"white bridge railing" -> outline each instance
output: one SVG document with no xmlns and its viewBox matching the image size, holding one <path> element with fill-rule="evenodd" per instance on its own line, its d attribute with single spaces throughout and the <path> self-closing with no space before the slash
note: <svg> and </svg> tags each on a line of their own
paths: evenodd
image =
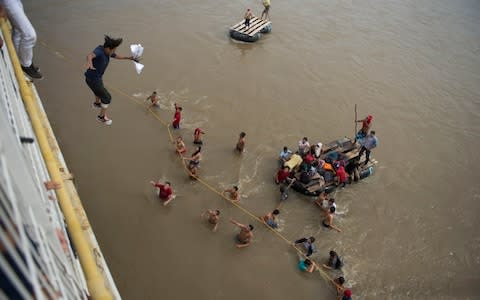
<svg viewBox="0 0 480 300">
<path fill-rule="evenodd" d="M 0 51 L 0 252 L 0 299 L 88 299 L 88 291 L 85 278 L 67 232 L 63 215 L 56 199 L 55 192 L 47 190 L 44 184 L 50 179 L 27 114 L 22 101 L 19 89 L 8 52 L 5 46 Z M 110 285 L 116 299 L 120 299 L 107 268 Z"/>
</svg>

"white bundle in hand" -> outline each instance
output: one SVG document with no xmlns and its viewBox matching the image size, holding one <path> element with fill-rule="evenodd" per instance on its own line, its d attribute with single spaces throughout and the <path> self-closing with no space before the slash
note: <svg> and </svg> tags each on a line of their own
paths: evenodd
<svg viewBox="0 0 480 300">
<path fill-rule="evenodd" d="M 142 44 L 133 44 L 131 45 L 130 45 L 132 56 L 134 59 L 134 63 L 137 74 L 140 74 L 142 71 L 144 67 L 144 65 L 138 62 L 138 60 L 143 54 L 143 52 L 144 48 L 140 45 Z"/>
</svg>

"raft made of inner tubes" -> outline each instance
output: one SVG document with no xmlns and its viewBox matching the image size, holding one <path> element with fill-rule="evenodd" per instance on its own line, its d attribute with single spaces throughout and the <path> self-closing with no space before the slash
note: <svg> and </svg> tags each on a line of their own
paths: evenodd
<svg viewBox="0 0 480 300">
<path fill-rule="evenodd" d="M 263 20 L 256 17 L 253 17 L 250 21 L 249 27 L 245 27 L 245 19 L 236 24 L 232 26 L 229 30 L 230 37 L 236 40 L 247 42 L 254 42 L 258 40 L 263 34 L 271 32 L 272 26 L 270 21 Z"/>
<path fill-rule="evenodd" d="M 325 161 L 331 163 L 335 161 L 344 161 L 346 166 L 352 163 L 356 163 L 357 176 L 351 176 L 356 181 L 369 177 L 374 172 L 374 168 L 377 163 L 376 159 L 372 159 L 366 164 L 359 159 L 359 145 L 355 143 L 349 138 L 341 138 L 323 146 L 323 152 L 320 158 Z M 292 185 L 293 190 L 308 196 L 317 196 L 324 192 L 328 194 L 334 191 L 337 187 L 335 180 L 335 176 L 333 172 L 328 170 L 322 170 L 313 176 L 306 179 L 302 178 L 302 174 L 301 170 L 302 166 L 298 167 L 299 163 L 295 161 L 296 168 L 292 170 L 294 176 L 296 180 Z M 288 166 L 288 161 L 283 165 Z"/>
</svg>

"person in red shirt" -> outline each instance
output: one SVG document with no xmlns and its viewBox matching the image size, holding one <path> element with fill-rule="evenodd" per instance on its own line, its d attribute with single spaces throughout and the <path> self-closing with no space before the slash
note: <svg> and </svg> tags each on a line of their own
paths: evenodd
<svg viewBox="0 0 480 300">
<path fill-rule="evenodd" d="M 345 187 L 348 179 L 345 169 L 343 165 L 344 164 L 336 163 L 336 174 L 339 186 L 340 185 L 342 186 L 340 187 Z"/>
<path fill-rule="evenodd" d="M 181 115 L 182 107 L 178 106 L 176 102 L 175 105 L 175 111 L 174 118 L 172 123 L 172 127 L 175 129 L 179 129 L 180 127 Z"/>
<path fill-rule="evenodd" d="M 290 174 L 290 170 L 289 167 L 285 167 L 282 169 L 278 170 L 278 171 L 275 177 L 275 182 L 276 184 L 283 183 L 286 181 Z"/>
<path fill-rule="evenodd" d="M 155 187 L 160 189 L 158 194 L 159 198 L 163 201 L 163 205 L 165 206 L 169 204 L 175 197 L 173 194 L 173 190 L 172 190 L 170 182 L 167 181 L 163 184 L 159 181 L 155 183 L 154 181 L 149 182 Z"/>
<path fill-rule="evenodd" d="M 206 133 L 200 128 L 196 128 L 194 132 L 194 142 L 193 142 L 194 144 L 203 145 L 203 141 L 201 139 L 201 135 Z"/>
<path fill-rule="evenodd" d="M 355 122 L 362 123 L 362 127 L 360 131 L 363 135 L 367 135 L 372 123 L 373 117 L 372 115 L 368 115 L 367 117 L 361 120 L 355 120 L 357 121 Z"/>
</svg>

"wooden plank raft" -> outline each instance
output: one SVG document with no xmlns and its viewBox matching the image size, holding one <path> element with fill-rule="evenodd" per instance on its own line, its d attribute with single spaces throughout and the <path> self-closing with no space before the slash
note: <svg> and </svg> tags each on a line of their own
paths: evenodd
<svg viewBox="0 0 480 300">
<path fill-rule="evenodd" d="M 247 28 L 244 23 L 245 23 L 245 19 L 236 24 L 231 27 L 230 30 L 236 31 L 250 36 L 252 37 L 270 24 L 272 23 L 269 21 L 263 20 L 256 17 L 253 17 L 250 21 L 250 26 Z"/>
</svg>

